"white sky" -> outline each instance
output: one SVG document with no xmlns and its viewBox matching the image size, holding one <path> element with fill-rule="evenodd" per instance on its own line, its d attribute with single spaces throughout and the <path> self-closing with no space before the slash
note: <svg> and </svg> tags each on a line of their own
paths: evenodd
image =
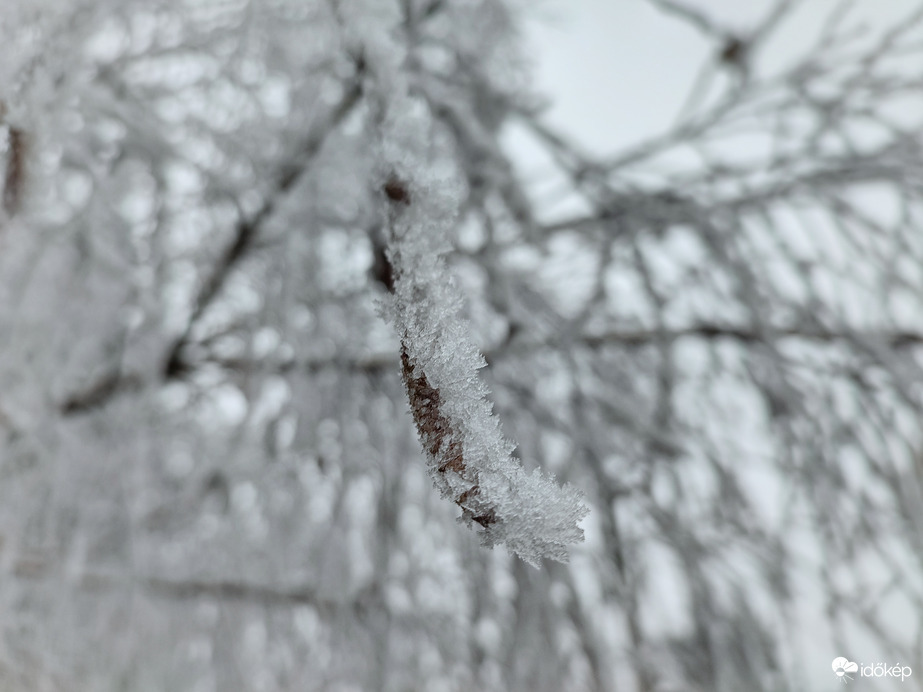
<svg viewBox="0 0 923 692">
<path fill-rule="evenodd" d="M 529 54 L 534 61 L 535 89 L 554 98 L 546 119 L 549 123 L 565 131 L 591 151 L 610 151 L 630 145 L 669 127 L 684 99 L 700 62 L 707 54 L 705 42 L 693 31 L 678 22 L 665 19 L 645 2 L 614 2 L 610 0 L 556 0 L 543 3 L 530 27 Z"/>
<path fill-rule="evenodd" d="M 553 105 L 546 115 L 547 122 L 569 133 L 572 138 L 592 151 L 611 152 L 668 129 L 676 119 L 703 62 L 711 49 L 699 32 L 689 24 L 664 13 L 645 0 L 540 0 L 525 13 L 531 17 L 526 38 L 527 52 L 533 61 L 534 89 L 553 98 Z M 798 9 L 789 15 L 773 40 L 760 52 L 765 64 L 776 67 L 801 55 L 839 0 L 802 0 Z M 764 18 L 775 0 L 684 0 L 689 5 L 702 7 L 716 22 L 732 31 L 746 31 Z M 891 25 L 895 19 L 920 7 L 914 0 L 870 0 L 856 3 L 855 12 L 870 23 Z"/>
</svg>

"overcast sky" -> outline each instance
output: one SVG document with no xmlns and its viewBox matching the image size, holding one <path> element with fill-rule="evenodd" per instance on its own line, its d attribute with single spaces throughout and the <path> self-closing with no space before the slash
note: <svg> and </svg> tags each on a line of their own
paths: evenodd
<svg viewBox="0 0 923 692">
<path fill-rule="evenodd" d="M 554 97 L 546 120 L 572 134 L 573 138 L 591 150 L 611 152 L 667 129 L 675 120 L 703 63 L 712 49 L 700 33 L 687 23 L 664 13 L 646 0 L 540 0 L 528 12 L 527 50 L 532 59 L 536 90 Z M 774 38 L 760 52 L 761 66 L 770 70 L 803 54 L 839 0 L 801 0 L 798 9 L 789 15 Z M 688 0 L 687 5 L 702 7 L 717 23 L 732 32 L 745 32 L 765 17 L 775 0 Z M 853 12 L 865 21 L 886 24 L 920 6 L 910 0 L 879 0 L 857 4 Z"/>
</svg>

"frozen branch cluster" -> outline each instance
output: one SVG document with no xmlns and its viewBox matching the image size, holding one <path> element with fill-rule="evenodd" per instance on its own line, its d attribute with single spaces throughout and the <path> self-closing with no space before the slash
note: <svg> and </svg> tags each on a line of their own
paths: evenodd
<svg viewBox="0 0 923 692">
<path fill-rule="evenodd" d="M 131 689 L 292 691 L 379 690 L 791 692 L 833 685 L 828 654 L 912 664 L 923 632 L 923 79 L 923 7 L 829 0 L 723 4 L 684 0 L 613 3 L 635 70 L 647 78 L 677 56 L 659 48 L 681 33 L 706 56 L 659 133 L 606 150 L 589 133 L 557 131 L 525 86 L 516 40 L 519 0 L 7 0 L 0 25 L 0 382 L 0 691 L 91 692 Z M 634 80 L 607 79 L 598 89 L 624 113 L 641 111 L 656 89 L 632 94 Z M 598 62 L 572 78 L 623 73 L 625 65 Z M 513 550 L 482 550 L 475 538 Z"/>
</svg>

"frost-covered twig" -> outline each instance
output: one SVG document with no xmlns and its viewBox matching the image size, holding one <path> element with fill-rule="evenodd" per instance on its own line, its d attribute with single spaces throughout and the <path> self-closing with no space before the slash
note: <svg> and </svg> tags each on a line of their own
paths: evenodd
<svg viewBox="0 0 923 692">
<path fill-rule="evenodd" d="M 392 176 L 384 186 L 389 208 L 389 257 L 396 278 L 390 314 L 401 337 L 402 373 L 411 409 L 436 487 L 462 509 L 462 522 L 481 526 L 484 545 L 503 544 L 535 567 L 543 556 L 566 562 L 566 545 L 582 541 L 582 531 L 576 524 L 588 513 L 580 492 L 569 484 L 562 487 L 536 469 L 531 475 L 510 455 L 514 445 L 502 435 L 498 418 L 493 414 L 486 387 L 476 373 L 486 363 L 468 336 L 459 308 L 461 300 L 453 281 L 447 277 L 444 258 L 446 230 L 452 217 L 451 200 L 436 187 L 423 192 L 410 190 L 409 183 Z"/>
<path fill-rule="evenodd" d="M 390 267 L 379 271 L 392 294 L 382 307 L 400 337 L 402 373 L 415 423 L 428 458 L 431 475 L 439 491 L 462 509 L 461 522 L 480 526 L 482 541 L 487 547 L 502 543 L 535 567 L 543 556 L 566 562 L 568 545 L 584 538 L 578 523 L 588 512 L 581 493 L 571 485 L 561 486 L 537 470 L 529 474 L 511 454 L 514 445 L 504 437 L 488 396 L 489 391 L 476 372 L 487 363 L 471 339 L 468 326 L 461 314 L 462 297 L 447 270 L 444 256 L 452 247 L 450 239 L 462 197 L 456 181 L 464 177 L 454 164 L 432 104 L 422 99 L 396 27 L 410 22 L 409 14 L 402 18 L 394 6 L 351 0 L 337 5 L 348 44 L 355 46 L 369 67 L 363 85 L 376 127 L 383 204 L 387 207 L 385 258 Z"/>
</svg>

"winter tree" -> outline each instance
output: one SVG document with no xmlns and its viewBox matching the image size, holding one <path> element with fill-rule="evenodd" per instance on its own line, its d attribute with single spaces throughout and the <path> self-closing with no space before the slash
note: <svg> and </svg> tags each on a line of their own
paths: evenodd
<svg viewBox="0 0 923 692">
<path fill-rule="evenodd" d="M 0 109 L 3 155 L 0 235 L 0 682 L 2 690 L 597 691 L 641 692 L 835 689 L 831 659 L 915 668 L 900 689 L 919 689 L 923 666 L 923 128 L 923 4 L 907 1 L 884 22 L 870 3 L 784 0 L 759 3 L 760 19 L 743 27 L 703 0 L 637 0 L 649 12 L 705 39 L 711 49 L 672 128 L 621 151 L 602 151 L 547 123 L 544 96 L 532 89 L 521 30 L 533 7 L 505 0 L 5 0 L 0 28 Z M 513 139 L 541 153 L 541 167 L 526 169 Z"/>
</svg>

